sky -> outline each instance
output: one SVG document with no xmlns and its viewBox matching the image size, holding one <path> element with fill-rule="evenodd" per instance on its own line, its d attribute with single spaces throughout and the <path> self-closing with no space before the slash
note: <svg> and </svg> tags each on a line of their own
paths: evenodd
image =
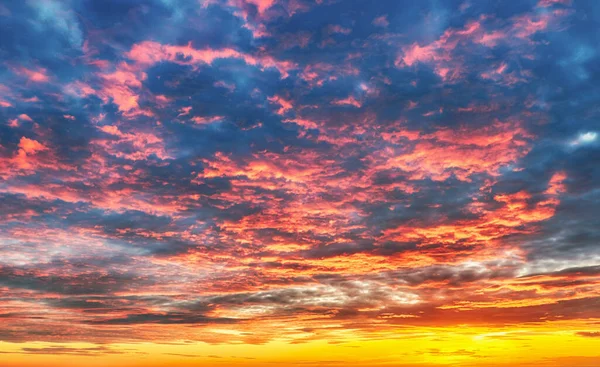
<svg viewBox="0 0 600 367">
<path fill-rule="evenodd" d="M 38 366 L 234 366 L 557 367 L 593 367 L 600 361 L 600 56 L 600 3 L 592 0 L 522 0 L 518 1 L 450 0 L 27 0 L 0 2 L 0 365 L 7 367 Z"/>
</svg>

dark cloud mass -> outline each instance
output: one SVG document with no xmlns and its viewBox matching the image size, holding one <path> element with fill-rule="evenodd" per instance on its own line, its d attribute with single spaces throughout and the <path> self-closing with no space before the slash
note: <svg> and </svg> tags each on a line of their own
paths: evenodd
<svg viewBox="0 0 600 367">
<path fill-rule="evenodd" d="M 0 14 L 0 341 L 93 342 L 200 340 L 210 343 L 242 342 L 260 344 L 275 339 L 297 342 L 307 337 L 335 341 L 335 332 L 347 328 L 366 340 L 400 327 L 502 326 L 599 320 L 600 272 L 600 37 L 600 3 L 593 1 L 357 1 L 305 0 L 83 1 L 3 1 Z M 76 348 L 53 346 L 23 348 L 20 353 L 86 355 L 119 353 L 107 346 Z M 573 334 L 594 339 L 599 333 L 589 328 Z M 231 333 L 217 333 L 212 328 L 227 328 Z M 451 355 L 432 349 L 437 356 Z"/>
</svg>

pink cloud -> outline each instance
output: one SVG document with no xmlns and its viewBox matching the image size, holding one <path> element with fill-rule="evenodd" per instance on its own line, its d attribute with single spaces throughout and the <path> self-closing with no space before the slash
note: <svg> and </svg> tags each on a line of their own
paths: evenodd
<svg viewBox="0 0 600 367">
<path fill-rule="evenodd" d="M 353 76 L 359 75 L 360 71 L 356 68 L 349 64 L 335 65 L 324 63 L 314 63 L 306 66 L 302 71 L 299 76 L 312 87 L 321 86 L 327 81 L 337 80 L 339 75 L 340 76 L 354 75 Z"/>
<path fill-rule="evenodd" d="M 73 96 L 80 98 L 84 98 L 90 95 L 95 95 L 96 93 L 95 89 L 88 84 L 80 81 L 76 81 L 68 84 L 63 88 L 64 93 Z"/>
<path fill-rule="evenodd" d="M 249 3 L 254 4 L 257 8 L 259 14 L 262 14 L 268 9 L 275 3 L 275 0 L 245 0 Z"/>
<path fill-rule="evenodd" d="M 548 7 L 552 6 L 556 4 L 569 5 L 571 5 L 572 1 L 573 0 L 540 0 L 537 5 L 539 7 Z"/>
<path fill-rule="evenodd" d="M 21 120 L 26 121 L 33 122 L 33 119 L 29 116 L 26 114 L 21 114 L 17 117 Z"/>
<path fill-rule="evenodd" d="M 214 83 L 213 86 L 217 87 L 221 87 L 226 89 L 230 91 L 228 92 L 232 92 L 235 91 L 236 87 L 235 84 L 224 82 L 226 81 L 218 81 Z"/>
<path fill-rule="evenodd" d="M 495 47 L 499 41 L 505 38 L 506 36 L 504 32 L 500 31 L 493 31 L 491 32 L 482 34 L 481 36 L 475 39 L 475 42 L 485 45 L 487 47 Z"/>
<path fill-rule="evenodd" d="M 47 150 L 48 148 L 42 144 L 35 140 L 27 138 L 28 137 L 22 137 L 19 142 L 19 150 L 26 154 L 35 154 L 41 151 Z"/>
<path fill-rule="evenodd" d="M 39 102 L 39 98 L 36 96 L 28 98 L 22 98 L 21 100 L 22 102 L 31 103 Z"/>
<path fill-rule="evenodd" d="M 293 108 L 292 102 L 280 96 L 276 95 L 267 98 L 269 102 L 278 104 L 281 107 L 275 112 L 280 115 L 284 115 L 287 111 Z"/>
<path fill-rule="evenodd" d="M 156 103 L 161 107 L 165 107 L 167 105 L 172 102 L 172 99 L 164 95 L 156 95 L 155 98 Z"/>
<path fill-rule="evenodd" d="M 118 157 L 136 161 L 148 159 L 152 154 L 161 159 L 170 159 L 171 157 L 165 148 L 164 141 L 158 136 L 150 132 L 140 131 L 124 132 L 116 126 L 112 125 L 99 126 L 98 129 L 108 134 L 120 138 L 118 139 L 95 139 L 92 144 L 102 148 L 108 154 Z M 124 151 L 122 147 L 125 144 L 131 148 Z"/>
<path fill-rule="evenodd" d="M 122 134 L 118 128 L 118 127 L 111 125 L 107 125 L 99 127 L 100 130 L 108 134 L 117 136 L 121 136 Z"/>
<path fill-rule="evenodd" d="M 36 70 L 30 69 L 23 67 L 18 68 L 14 69 L 15 73 L 25 77 L 29 80 L 33 82 L 43 83 L 48 82 L 50 78 L 47 73 L 47 70 L 43 68 L 37 68 Z"/>
<path fill-rule="evenodd" d="M 196 116 L 191 119 L 195 124 L 200 125 L 207 125 L 221 120 L 225 117 L 221 116 L 210 116 L 208 117 Z"/>
<path fill-rule="evenodd" d="M 427 62 L 432 61 L 439 57 L 436 49 L 434 45 L 419 46 L 416 42 L 410 46 L 403 49 L 403 55 L 400 60 L 407 66 L 411 66 L 418 62 Z M 397 64 L 399 63 L 397 59 Z"/>
<path fill-rule="evenodd" d="M 352 30 L 349 28 L 343 27 L 339 25 L 328 25 L 326 29 L 326 32 L 329 34 L 342 34 L 346 35 L 350 34 Z"/>
<path fill-rule="evenodd" d="M 102 88 L 97 92 L 86 84 L 80 82 L 72 83 L 65 88 L 65 92 L 79 97 L 96 94 L 106 102 L 110 99 L 118 106 L 119 110 L 127 116 L 145 115 L 152 116 L 151 111 L 140 108 L 139 101 L 142 90 L 142 82 L 147 78 L 143 70 L 158 62 L 167 61 L 188 65 L 211 64 L 215 59 L 236 58 L 244 60 L 247 64 L 257 66 L 263 69 L 268 68 L 275 68 L 281 72 L 283 78 L 287 76 L 287 71 L 295 67 L 294 63 L 278 61 L 269 56 L 253 56 L 228 48 L 216 50 L 208 49 L 199 50 L 192 48 L 190 44 L 183 46 L 164 45 L 154 42 L 143 42 L 133 46 L 126 56 L 135 63 L 131 64 L 122 62 L 117 65 L 116 69 L 111 72 L 102 72 L 97 75 L 103 79 Z"/>
<path fill-rule="evenodd" d="M 524 38 L 528 37 L 533 34 L 543 30 L 547 29 L 549 24 L 551 20 L 551 16 L 547 14 L 543 14 L 539 16 L 533 16 L 527 15 L 516 18 L 514 22 L 514 27 L 515 33 L 517 37 Z"/>
<path fill-rule="evenodd" d="M 25 137 L 21 137 L 18 146 L 19 148 L 16 155 L 13 159 L 13 161 L 17 167 L 17 168 L 25 170 L 32 169 L 35 165 L 36 160 L 34 156 L 39 153 L 48 150 L 46 146 L 35 140 Z"/>
<path fill-rule="evenodd" d="M 186 106 L 188 107 L 183 107 L 178 111 L 180 112 L 177 117 L 179 117 L 189 115 L 190 112 L 192 108 L 191 106 Z"/>
<path fill-rule="evenodd" d="M 317 123 L 311 120 L 299 118 L 295 118 L 297 119 L 284 120 L 283 122 L 290 123 L 294 123 L 306 129 L 316 129 L 320 126 Z"/>
<path fill-rule="evenodd" d="M 353 96 L 348 96 L 347 98 L 341 99 L 336 99 L 331 102 L 332 104 L 337 105 L 342 105 L 340 106 L 346 105 L 353 106 L 359 109 L 362 105 L 362 103 L 354 98 Z"/>
<path fill-rule="evenodd" d="M 262 69 L 271 68 L 277 69 L 284 78 L 288 76 L 288 71 L 297 67 L 294 63 L 287 61 L 279 61 L 268 55 L 255 56 L 243 53 L 230 48 L 216 49 L 195 49 L 189 44 L 185 46 L 165 45 L 151 41 L 145 41 L 135 45 L 125 55 L 130 59 L 146 67 L 162 61 L 168 61 L 181 64 L 193 65 L 200 64 L 211 64 L 218 59 L 234 58 L 243 60 L 246 64 L 258 67 Z"/>
<path fill-rule="evenodd" d="M 104 81 L 103 87 L 101 93 L 107 97 L 112 98 L 113 102 L 118 106 L 120 111 L 124 112 L 128 112 L 139 108 L 138 102 L 139 96 L 133 89 L 137 89 L 142 87 L 142 82 L 146 77 L 145 73 L 137 71 L 126 63 L 123 62 L 118 65 L 116 70 L 110 73 L 103 73 L 99 75 Z"/>
<path fill-rule="evenodd" d="M 401 52 L 397 57 L 394 64 L 398 67 L 410 67 L 418 63 L 429 64 L 437 75 L 445 81 L 456 81 L 467 71 L 460 56 L 456 52 L 457 47 L 465 47 L 471 43 L 475 43 L 492 48 L 500 42 L 510 43 L 512 47 L 524 47 L 531 42 L 530 37 L 536 33 L 550 29 L 556 29 L 562 18 L 570 13 L 564 10 L 556 10 L 539 14 L 533 13 L 527 13 L 511 19 L 507 21 L 504 27 L 491 30 L 486 29 L 483 22 L 488 18 L 483 16 L 478 20 L 469 22 L 462 28 L 458 29 L 452 28 L 448 29 L 436 40 L 427 44 L 412 43 L 401 48 Z"/>
<path fill-rule="evenodd" d="M 526 82 L 527 78 L 530 76 L 527 70 L 519 69 L 515 71 L 507 73 L 508 65 L 504 62 L 499 65 L 487 71 L 481 73 L 480 77 L 484 79 L 492 80 L 498 83 L 509 86 L 522 82 Z"/>
<path fill-rule="evenodd" d="M 380 27 L 384 27 L 384 28 L 389 26 L 389 22 L 387 18 L 387 15 L 383 15 L 383 16 L 378 17 L 373 20 L 372 24 Z"/>
</svg>

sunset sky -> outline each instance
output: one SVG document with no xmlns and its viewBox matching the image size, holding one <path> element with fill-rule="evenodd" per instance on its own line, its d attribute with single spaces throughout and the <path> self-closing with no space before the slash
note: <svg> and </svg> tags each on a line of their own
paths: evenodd
<svg viewBox="0 0 600 367">
<path fill-rule="evenodd" d="M 475 367 L 596 367 L 600 365 L 600 4 L 593 0 L 409 0 L 18 0 L 0 2 L 0 367 L 314 366 Z"/>
</svg>

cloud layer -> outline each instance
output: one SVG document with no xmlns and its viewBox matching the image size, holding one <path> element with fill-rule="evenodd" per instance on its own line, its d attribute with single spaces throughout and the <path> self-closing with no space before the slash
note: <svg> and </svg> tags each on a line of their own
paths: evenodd
<svg viewBox="0 0 600 367">
<path fill-rule="evenodd" d="M 492 2 L 378 1 L 365 6 L 361 1 L 257 0 L 153 1 L 21 1 L 0 6 L 0 213 L 0 341 L 112 342 L 194 340 L 210 343 L 335 340 L 349 330 L 367 340 L 401 327 L 507 326 L 600 319 L 600 216 L 600 158 L 598 20 L 600 8 L 595 2 L 550 1 Z M 96 354 L 113 351 L 105 346 L 78 349 L 53 347 L 23 350 L 28 353 Z M 580 329 L 577 336 L 598 337 L 598 330 Z M 235 332 L 216 333 L 217 326 Z"/>
</svg>

